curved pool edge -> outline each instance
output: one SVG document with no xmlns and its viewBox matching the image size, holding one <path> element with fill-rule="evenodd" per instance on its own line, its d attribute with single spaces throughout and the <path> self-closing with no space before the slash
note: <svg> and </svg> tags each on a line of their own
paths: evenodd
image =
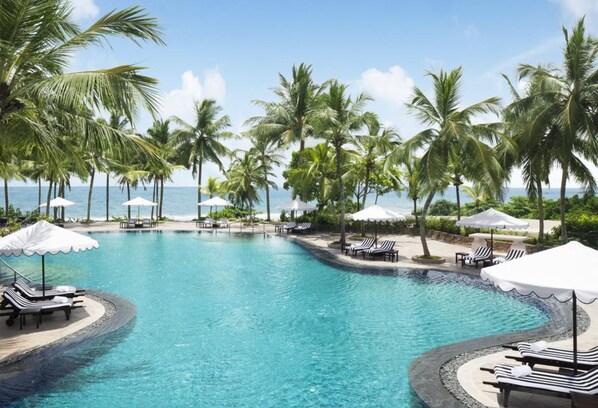
<svg viewBox="0 0 598 408">
<path fill-rule="evenodd" d="M 441 368 L 452 359 L 461 355 L 506 344 L 537 338 L 545 338 L 563 334 L 570 330 L 572 321 L 570 307 L 553 299 L 535 299 L 539 303 L 545 305 L 550 321 L 546 324 L 537 328 L 519 332 L 507 333 L 478 338 L 439 347 L 428 351 L 415 358 L 409 366 L 409 384 L 417 396 L 430 408 L 463 408 L 467 406 L 447 389 L 442 379 Z M 374 268 L 359 266 L 345 261 L 328 250 L 304 240 L 297 239 L 291 241 L 303 248 L 320 261 L 326 264 L 347 269 L 352 272 L 390 276 L 395 276 L 400 274 L 398 267 L 378 265 Z M 418 268 L 411 268 L 421 271 L 433 271 L 441 273 L 457 275 L 464 275 L 470 278 L 475 278 L 470 274 L 465 274 L 452 270 L 439 270 L 422 265 Z M 529 299 L 523 297 L 518 300 Z"/>
<path fill-rule="evenodd" d="M 85 345 L 107 340 L 120 334 L 126 336 L 132 327 L 136 313 L 136 307 L 131 301 L 115 294 L 103 291 L 88 290 L 87 295 L 103 304 L 106 309 L 104 315 L 90 325 L 83 328 L 54 342 L 21 353 L 7 360 L 2 361 L 0 365 L 1 372 L 0 379 L 0 406 L 6 406 L 39 390 L 38 386 L 50 384 L 53 376 L 59 378 L 71 371 L 76 370 L 90 361 L 73 361 L 65 355 L 70 351 L 82 349 Z M 95 355 L 89 358 L 94 359 Z"/>
</svg>

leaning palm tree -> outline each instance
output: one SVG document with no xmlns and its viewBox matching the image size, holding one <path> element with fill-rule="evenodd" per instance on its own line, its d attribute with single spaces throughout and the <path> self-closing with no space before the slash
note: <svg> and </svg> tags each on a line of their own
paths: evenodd
<svg viewBox="0 0 598 408">
<path fill-rule="evenodd" d="M 73 22 L 71 2 L 66 0 L 41 0 L 37 1 L 1 0 L 0 9 L 0 138 L 9 141 L 37 140 L 43 142 L 48 154 L 58 154 L 55 144 L 56 135 L 45 126 L 44 113 L 49 110 L 61 112 L 71 125 L 80 129 L 89 128 L 107 140 L 127 139 L 122 133 L 105 126 L 100 126 L 92 119 L 81 113 L 88 108 L 96 110 L 106 109 L 121 112 L 131 120 L 142 106 L 152 114 L 157 111 L 158 103 L 155 79 L 140 74 L 144 67 L 132 65 L 122 65 L 117 67 L 80 72 L 67 72 L 70 58 L 79 51 L 94 45 L 109 44 L 110 37 L 125 37 L 138 44 L 142 41 L 152 41 L 159 44 L 163 43 L 156 19 L 148 16 L 140 6 L 111 11 L 83 30 Z M 137 138 L 128 141 L 138 143 Z"/>
<path fill-rule="evenodd" d="M 340 239 L 341 245 L 345 245 L 345 201 L 342 172 L 343 158 L 343 146 L 351 140 L 355 132 L 365 125 L 368 114 L 363 114 L 363 108 L 366 102 L 371 99 L 361 93 L 354 99 L 347 94 L 347 86 L 335 80 L 330 82 L 327 93 L 322 96 L 323 107 L 318 119 L 318 128 L 320 132 L 327 140 L 335 152 L 336 170 L 336 175 L 338 186 L 338 195 L 341 212 L 340 217 Z"/>
<path fill-rule="evenodd" d="M 584 19 L 580 19 L 571 32 L 563 27 L 565 42 L 563 53 L 563 67 L 557 70 L 541 66 L 519 65 L 519 79 L 530 79 L 538 84 L 537 91 L 515 102 L 513 108 L 519 111 L 533 111 L 539 104 L 545 107 L 536 111 L 527 128 L 528 134 L 549 134 L 552 144 L 551 154 L 561 167 L 560 203 L 561 239 L 564 244 L 568 240 L 565 217 L 567 180 L 572 177 L 587 188 L 595 189 L 596 181 L 591 171 L 583 161 L 598 165 L 598 115 L 596 111 L 598 104 L 598 69 L 596 65 L 598 53 L 597 39 L 585 34 Z"/>
<path fill-rule="evenodd" d="M 503 179 L 503 171 L 492 150 L 483 140 L 486 139 L 495 140 L 499 139 L 498 127 L 493 124 L 474 124 L 473 119 L 478 115 L 497 111 L 499 98 L 490 98 L 465 108 L 460 107 L 461 67 L 447 73 L 441 70 L 439 74 L 427 73 L 433 80 L 435 99 L 431 100 L 418 88 L 414 87 L 412 100 L 407 106 L 427 128 L 416 135 L 405 143 L 405 151 L 413 153 L 422 149 L 424 153 L 419 162 L 418 170 L 421 186 L 428 191 L 420 220 L 420 236 L 425 257 L 430 257 L 430 252 L 427 245 L 425 224 L 427 212 L 436 193 L 445 189 L 449 182 L 451 163 L 461 162 L 460 171 L 467 179 L 473 180 L 488 177 L 495 188 L 499 190 Z"/>
<path fill-rule="evenodd" d="M 206 99 L 202 101 L 196 101 L 194 106 L 195 114 L 195 123 L 192 125 L 177 117 L 172 119 L 180 128 L 174 131 L 174 141 L 176 154 L 180 158 L 181 164 L 192 170 L 193 177 L 197 177 L 197 201 L 201 202 L 202 171 L 204 162 L 214 162 L 223 172 L 224 168 L 221 159 L 230 154 L 229 149 L 220 140 L 232 137 L 232 133 L 225 130 L 231 126 L 229 115 L 219 116 L 222 110 L 213 99 Z M 198 218 L 201 218 L 201 206 L 198 206 Z"/>
</svg>

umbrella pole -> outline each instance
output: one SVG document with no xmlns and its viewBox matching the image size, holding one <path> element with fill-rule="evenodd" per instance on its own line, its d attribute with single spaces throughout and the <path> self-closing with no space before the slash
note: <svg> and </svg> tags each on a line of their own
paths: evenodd
<svg viewBox="0 0 598 408">
<path fill-rule="evenodd" d="M 493 260 L 493 230 L 491 227 L 491 260 Z"/>
<path fill-rule="evenodd" d="M 573 349 L 574 359 L 573 363 L 574 375 L 578 374 L 577 373 L 577 300 L 575 292 L 573 292 L 572 301 L 573 299 L 573 304 L 572 308 L 573 312 Z"/>
<path fill-rule="evenodd" d="M 377 227 L 378 223 L 376 221 L 375 224 L 375 240 L 374 242 L 377 246 Z"/>
<path fill-rule="evenodd" d="M 45 301 L 45 255 L 42 255 L 42 297 Z"/>
</svg>

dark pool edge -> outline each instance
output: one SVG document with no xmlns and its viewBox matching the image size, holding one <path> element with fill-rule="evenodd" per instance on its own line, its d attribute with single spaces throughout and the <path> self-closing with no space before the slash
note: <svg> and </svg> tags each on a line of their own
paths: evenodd
<svg viewBox="0 0 598 408">
<path fill-rule="evenodd" d="M 132 326 L 136 313 L 136 306 L 129 300 L 109 292 L 88 290 L 86 295 L 105 306 L 106 311 L 100 319 L 77 331 L 51 343 L 18 354 L 0 362 L 0 406 L 18 399 L 26 397 L 38 391 L 33 383 L 41 383 L 45 384 L 51 381 L 48 374 L 52 374 L 52 369 L 48 370 L 42 367 L 59 367 L 65 370 L 59 374 L 63 375 L 77 368 L 77 364 L 72 362 L 65 364 L 61 359 L 67 360 L 67 352 L 83 349 L 85 345 L 107 340 L 121 333 L 126 334 Z M 24 387 L 24 383 L 31 386 Z"/>
<path fill-rule="evenodd" d="M 410 365 L 408 374 L 410 386 L 420 399 L 430 408 L 462 408 L 467 406 L 446 388 L 442 375 L 442 367 L 454 358 L 481 350 L 488 349 L 506 344 L 538 338 L 549 338 L 561 335 L 570 331 L 572 321 L 570 308 L 565 304 L 559 302 L 554 299 L 543 300 L 537 299 L 540 303 L 544 304 L 551 320 L 546 324 L 537 328 L 520 332 L 502 334 L 484 337 L 439 347 L 428 351 L 415 358 Z M 353 272 L 389 276 L 399 275 L 399 268 L 391 266 L 378 266 L 371 268 L 360 266 L 344 261 L 327 250 L 307 241 L 299 239 L 291 240 L 316 258 L 326 264 L 334 266 L 340 266 Z M 445 274 L 464 275 L 457 271 L 428 269 L 419 267 L 422 272 L 429 270 Z M 470 278 L 475 279 L 470 273 L 466 275 Z"/>
</svg>

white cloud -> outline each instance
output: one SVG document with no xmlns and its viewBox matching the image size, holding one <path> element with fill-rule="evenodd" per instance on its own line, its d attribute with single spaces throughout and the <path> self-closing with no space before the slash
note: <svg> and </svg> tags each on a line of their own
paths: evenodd
<svg viewBox="0 0 598 408">
<path fill-rule="evenodd" d="M 186 121 L 190 122 L 194 119 L 193 106 L 195 100 L 214 99 L 220 104 L 224 103 L 226 91 L 226 84 L 224 79 L 217 69 L 211 69 L 203 71 L 203 82 L 190 70 L 183 73 L 181 77 L 181 88 L 172 90 L 164 95 L 161 112 L 162 116 L 166 118 L 175 115 Z"/>
<path fill-rule="evenodd" d="M 414 86 L 414 81 L 408 75 L 404 69 L 397 65 L 392 67 L 388 71 L 383 72 L 375 68 L 369 69 L 362 73 L 360 78 L 357 82 L 358 86 L 376 99 L 387 101 L 397 105 L 401 105 L 405 102 L 411 94 Z"/>
<path fill-rule="evenodd" d="M 595 0 L 551 0 L 552 2 L 560 5 L 564 14 L 577 19 L 585 16 L 586 26 L 589 29 L 593 31 L 598 31 L 598 2 Z"/>
<path fill-rule="evenodd" d="M 80 21 L 96 17 L 99 15 L 99 7 L 95 4 L 94 0 L 70 0 L 73 8 L 72 15 L 76 21 Z"/>
</svg>

